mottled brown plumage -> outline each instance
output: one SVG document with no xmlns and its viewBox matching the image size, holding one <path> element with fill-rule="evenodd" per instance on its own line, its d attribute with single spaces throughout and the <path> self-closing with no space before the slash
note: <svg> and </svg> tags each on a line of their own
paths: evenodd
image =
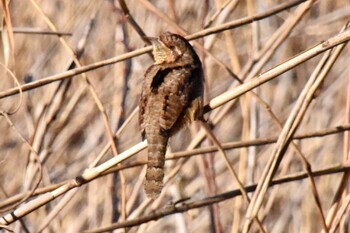
<svg viewBox="0 0 350 233">
<path fill-rule="evenodd" d="M 151 39 L 153 47 L 153 54 L 155 61 L 146 71 L 141 95 L 140 104 L 139 122 L 143 139 L 147 138 L 148 144 L 148 159 L 146 177 L 144 185 L 145 191 L 148 197 L 153 199 L 157 198 L 163 188 L 164 166 L 165 156 L 168 139 L 188 123 L 196 119 L 202 115 L 203 103 L 203 75 L 201 63 L 197 55 L 192 47 L 187 40 L 178 35 L 167 32 L 162 34 L 157 38 Z"/>
</svg>

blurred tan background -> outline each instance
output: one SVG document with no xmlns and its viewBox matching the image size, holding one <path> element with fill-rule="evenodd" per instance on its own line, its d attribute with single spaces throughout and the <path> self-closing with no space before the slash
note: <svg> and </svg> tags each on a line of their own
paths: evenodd
<svg viewBox="0 0 350 233">
<path fill-rule="evenodd" d="M 32 190 L 38 179 L 34 155 L 20 137 L 21 134 L 37 152 L 42 164 L 42 179 L 38 187 L 43 188 L 78 176 L 95 161 L 110 140 L 108 128 L 115 134 L 138 105 L 144 71 L 152 64 L 152 58 L 146 54 L 87 72 L 90 84 L 80 75 L 33 89 L 24 93 L 19 110 L 9 118 L 15 127 L 12 127 L 4 115 L 0 116 L 0 168 L 0 203 L 17 194 Z M 146 199 L 143 189 L 144 166 L 135 166 L 146 159 L 146 149 L 122 163 L 135 165 L 122 171 L 103 176 L 83 186 L 67 200 L 60 197 L 12 224 L 8 227 L 16 232 L 77 232 L 109 225 L 113 222 L 123 222 L 125 217 L 131 219 L 151 214 L 183 198 L 190 198 L 191 202 L 238 188 L 237 184 L 218 153 L 206 153 L 190 157 L 163 191 L 162 197 L 154 203 L 144 204 Z M 117 56 L 144 47 L 145 43 L 125 16 L 118 1 L 58 0 L 25 1 L 13 0 L 9 3 L 10 18 L 14 29 L 14 57 L 10 57 L 9 66 L 21 85 L 66 71 L 72 63 L 72 55 L 56 35 L 20 33 L 21 30 L 31 31 L 35 29 L 52 31 L 45 20 L 45 15 L 59 32 L 72 33 L 61 37 L 76 52 L 82 44 L 84 50 L 78 60 L 82 66 Z M 350 18 L 350 5 L 348 0 L 317 1 L 302 14 L 294 27 L 287 28 L 284 23 L 296 18 L 303 3 L 260 21 L 210 35 L 196 40 L 202 47 L 194 46 L 202 60 L 206 79 L 206 103 L 228 90 L 229 86 L 240 85 L 216 60 L 220 62 L 245 81 L 284 62 L 305 50 L 337 34 Z M 165 31 L 186 35 L 178 27 L 190 34 L 231 21 L 266 11 L 286 1 L 273 1 L 175 0 L 159 1 L 131 0 L 126 2 L 132 17 L 147 36 L 156 36 Z M 259 217 L 267 232 L 321 232 L 322 219 L 314 199 L 309 181 L 305 179 L 275 186 L 269 190 Z M 216 205 L 194 209 L 114 232 L 241 232 L 248 204 L 240 196 L 223 201 Z M 349 47 L 347 46 L 335 62 L 301 122 L 297 134 L 310 133 L 349 124 Z M 263 105 L 252 94 L 244 94 L 223 114 L 224 105 L 204 116 L 212 124 L 213 132 L 221 143 L 245 141 L 278 137 L 281 131 Z M 281 123 L 285 123 L 302 90 L 321 59 L 321 54 L 253 90 L 265 101 Z M 346 163 L 348 136 L 341 132 L 331 135 L 294 141 L 314 170 Z M 245 185 L 257 183 L 274 147 L 274 143 L 225 151 L 233 167 Z M 324 218 L 328 215 L 343 173 L 314 178 Z M 141 141 L 136 114 L 117 136 L 116 143 L 118 154 Z M 294 150 L 288 148 L 275 177 L 306 171 Z M 201 127 L 195 123 L 171 139 L 169 151 L 175 152 L 185 150 Z M 1 111 L 9 111 L 19 104 L 19 94 L 0 99 Z M 1 67 L 1 92 L 16 86 L 11 76 Z M 349 210 L 343 213 L 337 232 L 349 232 Z M 261 53 L 265 45 L 282 37 L 281 29 L 290 31 L 274 49 L 270 48 Z M 2 33 L 0 62 L 5 65 L 7 44 Z M 166 161 L 166 176 L 176 165 L 178 160 Z M 113 157 L 112 150 L 108 150 L 100 160 L 99 164 Z M 213 144 L 205 138 L 198 147 L 206 147 Z M 102 104 L 106 115 L 99 108 L 94 93 Z M 255 223 L 249 232 L 261 232 Z M 213 121 L 220 111 L 223 115 L 217 122 Z M 51 219 L 52 211 L 59 211 Z M 121 189 L 127 198 L 123 201 Z M 125 202 L 125 212 L 120 205 Z M 210 54 L 204 53 L 203 46 Z M 265 57 L 270 52 L 272 57 Z"/>
</svg>

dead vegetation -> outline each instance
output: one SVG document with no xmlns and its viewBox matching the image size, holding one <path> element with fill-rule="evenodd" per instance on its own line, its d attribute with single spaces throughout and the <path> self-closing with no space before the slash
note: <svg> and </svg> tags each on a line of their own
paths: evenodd
<svg viewBox="0 0 350 233">
<path fill-rule="evenodd" d="M 349 232 L 349 137 L 350 121 L 349 46 L 345 44 L 350 38 L 348 23 L 350 16 L 350 6 L 347 0 L 325 1 L 296 0 L 284 1 L 221 0 L 191 1 L 180 0 L 156 1 L 139 0 L 91 1 L 83 0 L 67 1 L 27 1 L 11 0 L 7 8 L 6 1 L 1 1 L 3 21 L 1 33 L 0 137 L 0 202 L 1 212 L 0 225 L 7 230 L 17 232 L 105 232 L 163 232 Z M 143 190 L 146 154 L 137 123 L 137 110 L 143 74 L 152 61 L 144 36 L 156 36 L 165 30 L 188 36 L 203 61 L 206 81 L 206 113 L 204 117 L 219 141 L 220 147 L 208 137 L 200 124 L 195 123 L 171 139 L 166 165 L 165 187 L 160 198 L 153 202 L 147 199 Z M 230 161 L 225 163 L 221 146 Z"/>
</svg>

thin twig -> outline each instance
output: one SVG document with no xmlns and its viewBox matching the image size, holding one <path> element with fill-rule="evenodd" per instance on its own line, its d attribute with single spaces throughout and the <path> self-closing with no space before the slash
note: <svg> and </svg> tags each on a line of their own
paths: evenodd
<svg viewBox="0 0 350 233">
<path fill-rule="evenodd" d="M 313 98 L 314 94 L 318 87 L 325 77 L 331 67 L 334 63 L 335 59 L 334 59 L 324 68 L 320 74 L 310 78 L 304 88 L 300 95 L 296 104 L 293 110 L 289 116 L 287 121 L 283 128 L 276 145 L 275 149 L 271 158 L 266 166 L 261 179 L 260 180 L 257 190 L 254 195 L 251 203 L 248 208 L 247 213 L 248 218 L 245 222 L 243 232 L 248 232 L 250 228 L 251 224 L 251 218 L 257 215 L 262 205 L 263 200 L 267 191 L 268 185 L 271 181 L 288 146 L 291 141 L 291 138 L 299 125 L 301 120 L 304 115 L 306 110 Z M 338 47 L 333 55 L 337 57 L 342 50 L 346 44 L 343 44 Z M 325 230 L 327 227 L 324 222 Z"/>
<path fill-rule="evenodd" d="M 236 189 L 231 191 L 227 192 L 214 196 L 198 200 L 186 202 L 164 208 L 164 209 L 154 212 L 146 216 L 135 219 L 124 221 L 126 222 L 116 223 L 109 226 L 103 227 L 96 229 L 85 231 L 85 233 L 94 233 L 107 231 L 116 229 L 120 228 L 136 226 L 146 222 L 159 219 L 165 216 L 177 213 L 185 212 L 189 210 L 202 207 L 227 200 L 242 195 L 239 189 Z M 316 177 L 350 171 L 350 166 L 340 166 L 338 165 L 315 171 L 312 172 L 313 177 Z M 270 183 L 269 187 L 282 184 L 301 180 L 307 178 L 308 176 L 306 172 L 299 173 L 295 173 L 275 180 Z M 255 191 L 257 187 L 257 184 L 253 184 L 245 187 L 246 192 L 250 193 Z"/>
<path fill-rule="evenodd" d="M 81 67 L 55 75 L 50 76 L 21 86 L 22 90 L 26 91 L 40 87 L 48 84 L 54 82 L 75 76 L 82 73 L 90 71 L 128 59 L 138 56 L 151 51 L 152 47 L 149 46 L 112 58 Z M 191 40 L 197 39 L 208 35 L 220 32 L 251 23 L 255 21 L 263 19 L 280 12 L 288 9 L 307 0 L 297 0 L 286 4 L 281 4 L 275 7 L 268 11 L 249 17 L 238 20 L 235 20 L 223 26 L 222 25 L 210 28 L 210 31 L 206 30 L 187 36 L 186 39 Z M 18 94 L 20 88 L 13 88 L 8 90 L 0 92 L 0 99 L 17 94 Z M 346 34 L 343 39 L 342 37 L 338 43 L 342 43 L 349 39 Z M 329 49 L 326 45 L 324 50 Z"/>
<path fill-rule="evenodd" d="M 331 135 L 336 134 L 350 130 L 350 125 L 337 126 L 333 128 L 329 128 L 314 132 L 310 133 L 295 135 L 292 140 L 298 140 L 309 139 Z M 269 138 L 259 139 L 244 141 L 224 143 L 223 142 L 222 146 L 224 150 L 237 149 L 244 147 L 260 146 L 274 143 L 277 141 L 277 137 L 275 138 Z M 183 151 L 167 154 L 166 160 L 171 160 L 209 153 L 218 151 L 218 147 L 214 146 L 200 148 L 187 151 Z M 37 195 L 46 193 L 56 189 L 68 183 L 70 181 L 62 181 L 62 182 L 44 187 L 36 189 L 33 195 Z M 102 175 L 109 174 L 120 170 L 132 168 L 145 165 L 147 161 L 138 162 L 109 169 L 102 173 Z M 28 193 L 21 193 L 13 196 L 5 200 L 0 203 L 0 209 L 16 202 Z M 97 163 L 93 162 L 90 166 L 95 167 Z"/>
<path fill-rule="evenodd" d="M 68 32 L 58 32 L 60 31 L 55 32 L 43 29 L 38 28 L 20 27 L 14 27 L 13 30 L 14 33 L 17 34 L 27 34 L 42 35 L 46 35 L 63 36 L 72 36 L 72 33 Z M 0 32 L 2 32 L 2 30 L 0 27 Z"/>
</svg>

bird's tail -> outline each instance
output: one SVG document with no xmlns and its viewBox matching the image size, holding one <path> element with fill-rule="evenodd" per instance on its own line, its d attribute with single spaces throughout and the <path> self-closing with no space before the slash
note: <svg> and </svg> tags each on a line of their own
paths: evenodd
<svg viewBox="0 0 350 233">
<path fill-rule="evenodd" d="M 147 134 L 148 148 L 148 161 L 147 166 L 146 177 L 144 185 L 145 192 L 147 196 L 152 199 L 156 199 L 160 194 L 163 187 L 164 168 L 165 158 L 166 149 L 169 137 L 157 133 L 157 134 Z"/>
</svg>

